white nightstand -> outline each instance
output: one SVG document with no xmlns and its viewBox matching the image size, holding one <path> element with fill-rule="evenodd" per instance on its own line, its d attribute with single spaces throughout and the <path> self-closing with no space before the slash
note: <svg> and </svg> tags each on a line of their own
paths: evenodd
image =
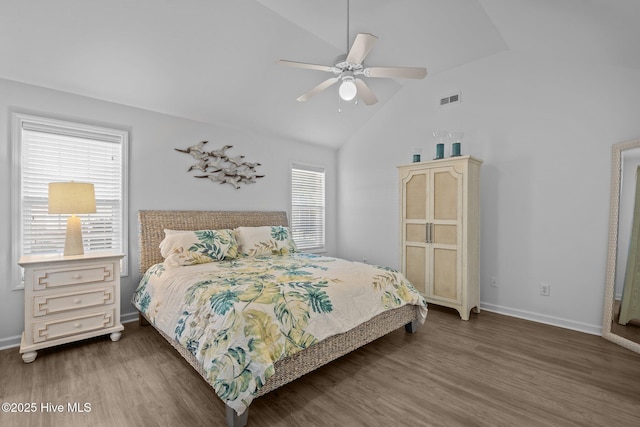
<svg viewBox="0 0 640 427">
<path fill-rule="evenodd" d="M 91 252 L 86 254 L 77 256 L 45 255 L 23 256 L 18 263 L 24 268 L 25 312 L 25 329 L 22 336 L 20 352 L 25 363 L 33 362 L 37 355 L 37 350 L 97 336 L 109 334 L 112 341 L 120 340 L 123 327 L 120 321 L 120 261 L 123 255 L 111 252 Z"/>
</svg>

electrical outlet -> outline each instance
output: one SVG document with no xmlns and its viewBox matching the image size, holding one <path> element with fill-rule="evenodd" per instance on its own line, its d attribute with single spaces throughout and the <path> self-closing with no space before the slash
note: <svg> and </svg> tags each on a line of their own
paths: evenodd
<svg viewBox="0 0 640 427">
<path fill-rule="evenodd" d="M 540 283 L 540 295 L 545 296 L 550 296 L 550 284 L 546 283 Z"/>
<path fill-rule="evenodd" d="M 497 277 L 495 276 L 491 276 L 490 279 L 490 286 L 493 287 L 498 287 L 497 281 Z"/>
</svg>

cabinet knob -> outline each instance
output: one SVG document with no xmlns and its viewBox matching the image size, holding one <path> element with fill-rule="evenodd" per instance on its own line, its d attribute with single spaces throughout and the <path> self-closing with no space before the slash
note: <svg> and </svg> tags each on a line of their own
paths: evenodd
<svg viewBox="0 0 640 427">
<path fill-rule="evenodd" d="M 82 276 L 80 274 L 76 273 L 77 274 L 72 275 L 72 279 L 77 280 L 81 278 Z"/>
<path fill-rule="evenodd" d="M 78 304 L 79 304 L 83 301 L 79 298 L 75 298 L 73 301 L 73 303 Z"/>
<path fill-rule="evenodd" d="M 81 323 L 78 322 L 74 324 L 74 327 L 79 329 L 81 327 Z"/>
</svg>

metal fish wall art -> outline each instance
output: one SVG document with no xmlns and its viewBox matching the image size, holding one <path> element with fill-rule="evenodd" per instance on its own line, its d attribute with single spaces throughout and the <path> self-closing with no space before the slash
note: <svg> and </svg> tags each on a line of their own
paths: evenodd
<svg viewBox="0 0 640 427">
<path fill-rule="evenodd" d="M 242 184 L 248 184 L 255 183 L 257 178 L 262 178 L 266 175 L 258 175 L 255 169 L 261 163 L 256 163 L 244 161 L 245 156 L 241 155 L 232 157 L 226 154 L 227 150 L 232 149 L 233 145 L 225 145 L 219 149 L 210 151 L 206 151 L 205 146 L 209 141 L 202 141 L 185 149 L 174 148 L 176 151 L 189 154 L 198 162 L 189 167 L 188 171 L 198 171 L 202 174 L 195 175 L 196 178 L 206 179 L 223 184 L 231 184 L 238 190 Z"/>
</svg>

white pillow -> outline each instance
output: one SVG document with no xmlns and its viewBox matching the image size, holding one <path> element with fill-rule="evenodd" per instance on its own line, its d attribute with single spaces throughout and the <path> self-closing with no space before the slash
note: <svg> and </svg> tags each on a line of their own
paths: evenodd
<svg viewBox="0 0 640 427">
<path fill-rule="evenodd" d="M 238 256 L 238 249 L 233 230 L 227 229 L 217 230 L 180 231 L 164 229 L 165 237 L 160 244 L 161 254 L 165 260 L 164 263 L 166 267 L 175 267 L 219 261 L 224 259 L 235 258 Z"/>
<path fill-rule="evenodd" d="M 271 254 L 284 254 L 296 252 L 296 246 L 291 237 L 291 233 L 289 228 L 281 226 L 263 226 L 261 227 L 239 227 L 235 229 L 235 234 L 238 245 L 238 251 L 240 255 L 249 256 L 253 256 Z"/>
</svg>

